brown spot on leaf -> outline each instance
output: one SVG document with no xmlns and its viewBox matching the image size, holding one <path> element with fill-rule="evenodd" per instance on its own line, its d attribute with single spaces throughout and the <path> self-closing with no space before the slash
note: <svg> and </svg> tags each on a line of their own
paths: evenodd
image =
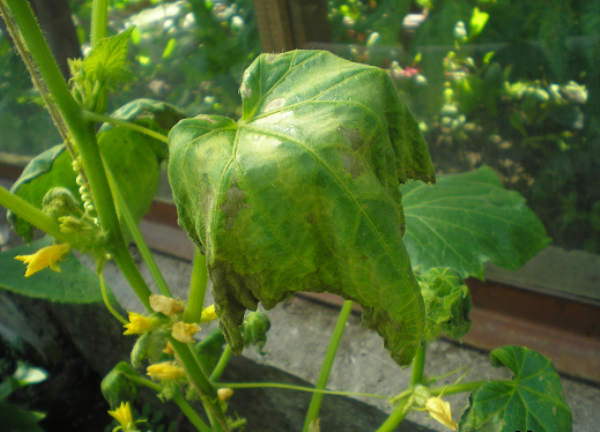
<svg viewBox="0 0 600 432">
<path fill-rule="evenodd" d="M 349 129 L 342 127 L 344 126 L 339 126 L 337 130 L 345 137 L 347 138 L 350 143 L 353 150 L 357 150 L 359 148 L 364 144 L 364 140 L 361 138 L 359 128 L 353 129 Z"/>
<path fill-rule="evenodd" d="M 349 154 L 342 154 L 341 158 L 345 171 L 351 175 L 353 179 L 356 179 L 361 173 L 365 171 L 365 170 L 361 163 L 353 156 Z"/>
<path fill-rule="evenodd" d="M 245 192 L 238 187 L 235 175 L 232 179 L 232 186 L 227 190 L 225 202 L 221 205 L 221 209 L 227 217 L 226 222 L 226 230 L 229 230 L 233 224 L 239 212 L 243 209 L 251 209 L 253 204 L 245 202 Z"/>
<path fill-rule="evenodd" d="M 368 257 L 363 254 L 364 255 L 362 255 L 358 258 L 361 258 L 359 259 L 364 261 L 368 260 Z"/>
<path fill-rule="evenodd" d="M 309 214 L 306 219 L 309 224 L 312 224 L 314 219 L 313 215 L 311 214 Z"/>
</svg>

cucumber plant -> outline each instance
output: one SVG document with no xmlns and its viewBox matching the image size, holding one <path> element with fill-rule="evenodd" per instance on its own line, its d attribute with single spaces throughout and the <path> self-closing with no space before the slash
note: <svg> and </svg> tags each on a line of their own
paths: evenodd
<svg viewBox="0 0 600 432">
<path fill-rule="evenodd" d="M 25 0 L 0 0 L 0 10 L 65 142 L 35 157 L 10 192 L 0 188 L 0 203 L 10 210 L 9 219 L 16 231 L 30 241 L 32 226 L 44 230 L 50 237 L 0 255 L 2 288 L 26 295 L 77 304 L 103 299 L 115 317 L 124 323 L 127 335 L 138 335 L 130 363 L 120 363 L 104 379 L 102 389 L 120 429 L 134 431 L 143 419 L 133 419 L 129 404 L 141 385 L 155 390 L 161 398 L 174 401 L 199 431 L 228 431 L 244 426 L 244 420 L 227 416 L 227 399 L 235 389 L 249 384 L 219 382 L 231 354 L 240 354 L 248 344 L 262 351 L 270 324 L 266 315 L 256 311 L 259 302 L 268 310 L 297 291 L 330 292 L 346 298 L 316 388 L 292 387 L 314 393 L 303 430 L 318 431 L 320 406 L 325 388 L 335 353 L 354 301 L 363 307 L 363 324 L 379 334 L 392 358 L 401 366 L 412 364 L 410 387 L 390 398 L 395 410 L 378 431 L 393 431 L 410 410 L 423 410 L 452 430 L 564 432 L 571 429 L 571 415 L 556 371 L 548 359 L 524 347 L 502 347 L 492 352 L 492 365 L 511 368 L 514 380 L 458 383 L 440 389 L 424 378 L 425 345 L 443 334 L 460 338 L 469 331 L 471 302 L 464 278 L 471 275 L 481 278 L 486 260 L 515 270 L 549 243 L 543 226 L 518 193 L 504 190 L 491 169 L 436 179 L 426 143 L 412 114 L 398 97 L 387 73 L 377 68 L 353 63 L 319 50 L 260 55 L 246 71 L 240 89 L 244 113 L 238 121 L 212 114 L 189 118 L 175 107 L 147 99 L 132 101 L 109 116 L 104 111 L 108 92 L 130 77 L 126 63 L 128 32 L 106 39 L 106 1 L 94 0 L 92 51 L 88 58 L 71 60 L 72 81 L 65 83 Z M 168 156 L 170 182 L 181 225 L 197 248 L 187 303 L 173 298 L 137 227 L 157 188 L 159 163 Z M 115 261 L 148 313 L 130 313 L 127 320 L 114 309 L 101 272 L 107 260 Z M 152 294 L 125 247 L 132 238 L 138 246 L 161 294 Z M 469 406 L 457 423 L 442 395 L 472 390 Z M 200 323 L 218 318 L 220 326 L 196 344 L 193 338 Z M 91 255 L 96 265 L 96 276 L 77 261 L 71 249 Z M 214 308 L 203 309 L 207 278 L 211 279 Z M 188 402 L 200 399 L 210 422 L 206 423 Z M 20 261 L 29 265 L 26 279 Z"/>
</svg>

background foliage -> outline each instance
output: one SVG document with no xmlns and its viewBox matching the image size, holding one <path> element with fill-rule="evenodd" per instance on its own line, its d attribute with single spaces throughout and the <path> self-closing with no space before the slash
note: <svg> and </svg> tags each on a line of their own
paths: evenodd
<svg viewBox="0 0 600 432">
<path fill-rule="evenodd" d="M 414 112 L 427 139 L 438 174 L 468 171 L 486 165 L 495 169 L 505 187 L 520 191 L 545 225 L 557 246 L 600 252 L 600 179 L 595 175 L 600 166 L 600 0 L 581 2 L 552 1 L 480 0 L 330 0 L 328 4 L 335 54 L 387 69 L 397 87 L 398 93 Z M 183 109 L 189 117 L 203 113 L 239 117 L 241 113 L 238 91 L 243 71 L 261 51 L 251 0 L 230 0 L 142 1 L 112 0 L 109 15 L 110 32 L 115 33 L 131 27 L 130 61 L 136 78 L 110 100 L 109 112 L 133 99 L 143 97 L 163 100 Z M 0 150 L 33 155 L 60 142 L 7 39 L 0 37 Z M 87 53 L 91 0 L 70 2 L 83 53 Z M 457 22 L 464 22 L 465 37 L 456 38 Z"/>
</svg>

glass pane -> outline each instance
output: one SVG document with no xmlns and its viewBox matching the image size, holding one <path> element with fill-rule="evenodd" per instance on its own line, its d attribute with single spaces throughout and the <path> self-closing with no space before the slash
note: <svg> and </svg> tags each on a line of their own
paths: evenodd
<svg viewBox="0 0 600 432">
<path fill-rule="evenodd" d="M 236 118 L 241 114 L 238 90 L 243 71 L 261 51 L 251 0 L 180 1 L 174 2 L 114 0 L 109 3 L 109 34 L 115 34 L 134 25 L 129 48 L 130 64 L 135 80 L 109 95 L 107 109 L 109 113 L 133 99 L 145 97 L 169 102 L 192 116 L 202 113 L 220 114 Z M 0 46 L 0 151 L 30 155 L 34 155 L 61 141 L 32 86 L 21 60 L 17 58 L 3 33 Z M 82 1 L 70 1 L 77 33 L 84 55 L 89 51 L 89 32 L 92 0 Z"/>
<path fill-rule="evenodd" d="M 328 49 L 350 60 L 371 64 L 388 70 L 402 99 L 408 104 L 418 119 L 427 140 L 438 174 L 463 172 L 487 165 L 495 170 L 505 187 L 519 191 L 543 222 L 556 246 L 598 254 L 600 250 L 600 69 L 600 1 L 575 2 L 502 0 L 498 1 L 384 0 L 335 0 L 327 2 L 334 44 L 308 43 L 310 47 Z M 578 264 L 577 274 L 586 273 L 586 295 L 599 298 L 598 271 Z M 579 252 L 574 262 L 600 263 L 600 257 Z"/>
</svg>

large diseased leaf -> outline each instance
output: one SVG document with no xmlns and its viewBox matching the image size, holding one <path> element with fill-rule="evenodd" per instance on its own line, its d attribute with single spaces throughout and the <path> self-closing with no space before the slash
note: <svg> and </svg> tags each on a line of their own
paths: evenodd
<svg viewBox="0 0 600 432">
<path fill-rule="evenodd" d="M 450 267 L 463 277 L 474 276 L 482 279 L 485 262 L 490 261 L 501 267 L 515 271 L 546 246 L 550 241 L 540 220 L 525 204 L 525 199 L 517 192 L 504 189 L 497 176 L 491 168 L 485 167 L 463 174 L 440 176 L 436 185 L 432 187 L 414 182 L 401 186 L 407 229 L 404 241 L 415 269 L 424 272 L 433 267 Z"/>
<path fill-rule="evenodd" d="M 204 116 L 180 122 L 170 133 L 169 175 L 181 225 L 206 255 L 218 315 L 226 338 L 235 353 L 240 353 L 244 345 L 240 327 L 246 309 L 255 309 L 260 300 L 268 310 L 296 291 L 331 292 L 360 303 L 364 308 L 363 324 L 382 335 L 387 349 L 399 364 L 409 363 L 422 336 L 425 308 L 402 241 L 403 219 L 399 182 L 411 178 L 433 181 L 434 173 L 427 149 L 413 116 L 398 98 L 386 73 L 380 69 L 348 62 L 325 52 L 296 51 L 279 55 L 261 55 L 246 72 L 242 86 L 243 118 L 237 123 L 220 116 Z"/>
<path fill-rule="evenodd" d="M 511 369 L 514 374 L 513 381 L 490 381 L 470 395 L 468 407 L 462 415 L 459 424 L 459 432 L 513 432 L 517 431 L 546 432 L 572 432 L 572 415 L 565 399 L 560 379 L 551 361 L 537 352 L 523 347 L 507 346 L 494 350 L 491 354 L 492 365 L 496 367 L 505 366 Z"/>
<path fill-rule="evenodd" d="M 101 302 L 102 297 L 98 278 L 93 272 L 81 264 L 72 253 L 67 254 L 65 262 L 59 262 L 60 274 L 47 268 L 26 278 L 25 273 L 26 268 L 21 261 L 15 260 L 15 256 L 33 254 L 43 247 L 51 245 L 52 241 L 50 237 L 45 238 L 31 243 L 31 245 L 14 248 L 0 254 L 0 288 L 25 296 L 44 299 L 60 303 L 66 303 L 83 304 Z"/>
</svg>

